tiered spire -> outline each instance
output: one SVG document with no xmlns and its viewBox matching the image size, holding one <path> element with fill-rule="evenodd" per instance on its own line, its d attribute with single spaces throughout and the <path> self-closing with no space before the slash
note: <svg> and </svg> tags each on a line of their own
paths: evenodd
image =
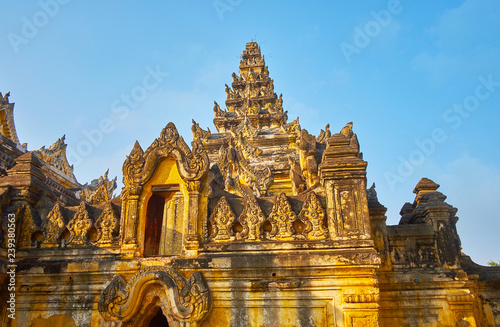
<svg viewBox="0 0 500 327">
<path fill-rule="evenodd" d="M 260 48 L 256 42 L 248 42 L 242 54 L 239 69 L 240 75 L 232 74 L 233 81 L 231 88 L 226 84 L 226 93 L 227 99 L 225 103 L 228 111 L 222 110 L 216 102 L 214 108 L 215 117 L 214 123 L 219 132 L 225 132 L 238 125 L 247 116 L 254 126 L 269 127 L 276 127 L 286 124 L 286 119 L 283 114 L 283 105 L 282 94 L 278 97 L 274 91 L 274 87 L 273 80 L 269 78 L 269 73 L 268 68 L 265 64 L 264 56 L 261 55 Z"/>
</svg>

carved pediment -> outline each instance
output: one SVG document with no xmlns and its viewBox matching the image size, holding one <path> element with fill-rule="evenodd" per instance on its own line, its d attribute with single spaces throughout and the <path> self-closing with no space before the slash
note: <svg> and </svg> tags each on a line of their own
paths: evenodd
<svg viewBox="0 0 500 327">
<path fill-rule="evenodd" d="M 254 137 L 258 135 L 261 130 L 260 126 L 256 127 L 251 123 L 247 116 L 245 116 L 245 117 L 240 124 L 236 127 L 234 131 L 236 135 L 240 135 L 239 134 L 243 135 L 243 137 Z"/>
<path fill-rule="evenodd" d="M 242 196 L 244 195 L 241 184 L 247 185 L 256 196 L 264 196 L 274 182 L 274 177 L 269 167 L 259 170 L 254 169 L 250 167 L 246 158 L 261 155 L 260 149 L 252 146 L 242 138 L 238 139 L 231 138 L 228 147 L 222 146 L 219 150 L 219 168 L 223 176 L 226 190 Z M 241 144 L 238 142 L 245 142 L 247 143 Z"/>
<path fill-rule="evenodd" d="M 145 163 L 144 152 L 138 141 L 136 141 L 133 148 L 132 147 L 131 153 L 127 156 L 122 168 L 123 176 L 123 182 L 126 186 L 130 186 L 133 184 L 135 176 L 140 176 Z"/>
<path fill-rule="evenodd" d="M 174 124 L 171 121 L 162 131 L 160 135 L 143 154 L 137 141 L 132 151 L 125 161 L 123 168 L 125 186 L 130 186 L 134 183 L 143 184 L 147 182 L 151 176 L 157 163 L 160 158 L 171 156 L 175 159 L 180 176 L 187 182 L 199 180 L 208 172 L 209 162 L 208 155 L 200 139 L 193 140 L 191 150 L 179 134 Z"/>
<path fill-rule="evenodd" d="M 66 156 L 66 152 L 67 144 L 65 144 L 65 135 L 64 135 L 48 148 L 43 147 L 33 152 L 36 156 L 44 161 L 51 166 L 63 173 L 70 178 L 75 179 L 73 172 L 73 165 L 70 165 L 68 161 Z"/>
</svg>

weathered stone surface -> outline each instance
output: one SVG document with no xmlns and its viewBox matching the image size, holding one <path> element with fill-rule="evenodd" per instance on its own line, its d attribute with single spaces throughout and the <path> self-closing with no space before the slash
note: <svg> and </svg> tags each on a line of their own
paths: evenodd
<svg viewBox="0 0 500 327">
<path fill-rule="evenodd" d="M 351 122 L 332 136 L 329 123 L 316 138 L 300 126 L 298 117 L 290 123 L 283 107 L 283 96 L 274 94 L 274 83 L 256 42 L 249 42 L 242 53 L 239 74 L 233 73 L 231 86 L 226 85 L 226 109 L 214 104 L 216 134 L 192 120 L 193 141 L 190 148 L 172 123 L 167 124 L 145 152 L 137 141 L 123 163 L 123 189 L 118 197 L 112 198 L 116 179 L 108 180 L 107 173 L 93 184 L 81 186 L 76 181 L 64 154 L 64 137 L 50 147 L 32 153 L 19 144 L 13 128 L 12 107 L 7 96 L 1 98 L 0 116 L 3 126 L 0 147 L 0 326 L 152 326 L 159 322 L 175 326 L 500 326 L 500 268 L 478 266 L 462 253 L 455 224 L 457 209 L 448 204 L 435 181 L 424 178 L 415 187 L 415 201 L 404 204 L 399 225 L 386 226 L 386 208 L 380 203 L 374 185 L 367 190 L 366 166 Z M 16 320 L 9 319 L 6 303 L 8 296 L 9 234 L 15 229 L 16 299 Z"/>
</svg>

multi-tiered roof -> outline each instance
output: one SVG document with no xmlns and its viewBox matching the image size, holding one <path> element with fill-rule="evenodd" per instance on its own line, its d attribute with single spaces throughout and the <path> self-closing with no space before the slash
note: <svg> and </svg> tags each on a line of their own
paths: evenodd
<svg viewBox="0 0 500 327">
<path fill-rule="evenodd" d="M 283 102 L 281 94 L 279 98 L 274 91 L 274 85 L 273 81 L 269 76 L 269 71 L 259 47 L 256 42 L 246 43 L 246 47 L 242 54 L 239 69 L 240 75 L 232 74 L 232 89 L 227 84 L 225 89 L 227 98 L 226 103 L 227 110 L 221 110 L 216 102 L 214 108 L 215 116 L 214 123 L 218 131 L 222 133 L 228 131 L 231 127 L 235 127 L 241 123 L 246 117 L 256 126 L 267 127 L 278 127 L 287 122 L 283 112 Z"/>
<path fill-rule="evenodd" d="M 214 124 L 218 132 L 213 134 L 203 130 L 194 122 L 193 129 L 194 139 L 201 139 L 209 154 L 210 161 L 216 174 L 221 176 L 223 180 L 223 188 L 227 191 L 240 195 L 247 192 L 243 189 L 251 190 L 258 196 L 277 194 L 281 191 L 292 195 L 294 191 L 290 170 L 294 168 L 297 174 L 301 176 L 305 188 L 305 182 L 299 167 L 300 157 L 295 145 L 301 133 L 301 129 L 297 119 L 291 123 L 287 123 L 287 114 L 283 109 L 283 99 L 282 94 L 278 97 L 274 90 L 274 83 L 269 75 L 269 71 L 259 47 L 256 42 L 248 42 L 242 54 L 239 69 L 239 75 L 232 73 L 233 82 L 230 88 L 226 83 L 226 109 L 221 109 L 216 101 L 214 108 L 215 115 Z"/>
</svg>

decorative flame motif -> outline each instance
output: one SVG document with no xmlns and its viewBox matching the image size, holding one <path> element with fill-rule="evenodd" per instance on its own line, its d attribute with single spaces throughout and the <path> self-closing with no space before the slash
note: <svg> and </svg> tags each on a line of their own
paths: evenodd
<svg viewBox="0 0 500 327">
<path fill-rule="evenodd" d="M 117 239 L 116 234 L 118 233 L 119 221 L 115 215 L 114 211 L 110 202 L 108 202 L 105 207 L 102 213 L 96 222 L 95 226 L 98 232 L 96 244 L 99 245 L 108 245 L 116 243 Z"/>
<path fill-rule="evenodd" d="M 271 213 L 268 220 L 273 228 L 269 234 L 270 238 L 274 239 L 283 240 L 292 240 L 295 233 L 293 226 L 294 221 L 297 219 L 296 213 L 292 211 L 291 206 L 284 193 L 280 193 L 277 197 Z"/>
<path fill-rule="evenodd" d="M 326 214 L 324 210 L 321 205 L 321 203 L 315 193 L 311 191 L 308 195 L 304 203 L 301 211 L 299 217 L 304 223 L 306 227 L 304 231 L 304 235 L 309 239 L 326 239 L 327 232 L 323 222 Z"/>
<path fill-rule="evenodd" d="M 262 227 L 265 220 L 265 217 L 261 209 L 256 200 L 254 196 L 248 196 L 246 199 L 246 203 L 242 213 L 241 214 L 238 219 L 238 222 L 242 225 L 243 229 L 240 235 L 244 239 L 251 241 L 260 241 L 263 233 Z"/>
<path fill-rule="evenodd" d="M 210 217 L 210 221 L 212 226 L 211 240 L 216 242 L 234 240 L 234 233 L 232 229 L 233 224 L 236 218 L 229 205 L 225 197 L 221 197 L 216 206 L 213 213 Z"/>
<path fill-rule="evenodd" d="M 52 210 L 49 213 L 47 217 L 42 226 L 42 229 L 44 234 L 44 238 L 42 242 L 42 246 L 51 247 L 58 246 L 60 241 L 60 237 L 64 229 L 64 221 L 63 217 L 59 203 L 56 203 Z"/>
<path fill-rule="evenodd" d="M 66 243 L 67 244 L 73 246 L 84 246 L 88 244 L 88 239 L 87 234 L 92 226 L 92 221 L 89 217 L 86 207 L 85 203 L 82 201 L 74 217 L 68 224 L 67 228 L 70 233 L 70 237 Z"/>
</svg>

